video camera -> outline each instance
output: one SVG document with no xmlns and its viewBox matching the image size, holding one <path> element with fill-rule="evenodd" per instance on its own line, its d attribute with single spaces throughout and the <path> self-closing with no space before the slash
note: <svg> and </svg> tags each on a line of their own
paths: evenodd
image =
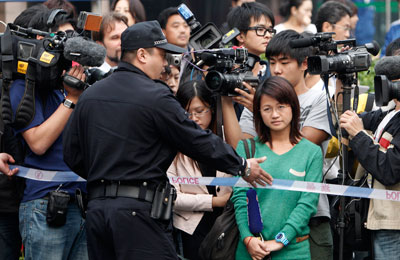
<svg viewBox="0 0 400 260">
<path fill-rule="evenodd" d="M 238 88 L 248 92 L 248 90 L 242 84 L 244 81 L 255 87 L 259 85 L 259 78 L 252 75 L 252 70 L 255 64 L 260 58 L 257 56 L 249 54 L 247 48 L 223 48 L 221 49 L 216 49 L 204 50 L 201 55 L 201 60 L 204 61 L 204 64 L 210 66 L 209 71 L 205 78 L 206 86 L 213 92 L 225 96 L 235 96 L 239 95 L 234 88 Z M 237 69 L 233 67 L 238 66 Z"/>
<path fill-rule="evenodd" d="M 222 34 L 218 28 L 214 24 L 210 22 L 203 26 L 198 22 L 189 8 L 184 4 L 178 5 L 178 11 L 179 13 L 191 28 L 191 36 L 189 42 L 190 45 L 196 50 L 209 49 L 218 47 L 218 45 L 222 38 Z"/>
<path fill-rule="evenodd" d="M 34 97 L 37 91 L 44 93 L 52 91 L 56 89 L 61 89 L 63 85 L 63 81 L 70 86 L 79 89 L 85 89 L 87 84 L 67 74 L 61 77 L 64 70 L 67 71 L 72 65 L 72 60 L 84 66 L 100 66 L 104 61 L 106 53 L 105 48 L 86 38 L 82 37 L 73 31 L 52 33 L 28 28 L 24 28 L 14 24 L 8 24 L 4 33 L 0 38 L 0 67 L 2 74 L 2 92 L 0 105 L 2 118 L 4 123 L 13 125 L 17 129 L 25 127 L 32 119 L 34 115 L 35 107 Z M 14 116 L 11 108 L 10 97 L 10 90 L 12 82 L 17 79 L 25 79 L 25 91 Z M 58 15 L 63 15 L 66 11 L 55 9 L 49 16 L 47 25 L 52 24 L 52 20 Z M 80 24 L 86 25 L 86 21 Z M 87 30 L 84 26 L 83 30 Z"/>
<path fill-rule="evenodd" d="M 386 106 L 393 99 L 395 99 L 400 100 L 400 82 L 398 81 L 391 81 L 384 75 L 378 75 L 374 77 L 375 97 L 376 105 L 379 106 Z"/>
<path fill-rule="evenodd" d="M 356 42 L 355 39 L 352 39 L 340 41 L 334 41 L 332 37 L 334 33 L 329 32 L 327 33 L 317 33 L 312 37 L 290 41 L 290 46 L 293 48 L 299 48 L 312 46 L 312 47 L 316 48 L 317 55 L 308 57 L 308 72 L 311 74 L 322 74 L 335 72 L 338 73 L 353 73 L 368 70 L 371 64 L 371 58 L 370 54 L 376 55 L 379 51 L 379 47 L 376 42 L 366 44 L 363 46 L 355 46 Z M 352 49 L 339 53 L 337 50 L 338 45 L 346 45 L 352 47 Z M 329 55 L 329 53 L 333 53 L 333 55 Z"/>
<path fill-rule="evenodd" d="M 52 33 L 42 31 L 29 28 L 25 28 L 9 23 L 5 32 L 1 37 L 0 43 L 0 69 L 3 73 L 3 78 L 11 80 L 20 79 L 25 79 L 29 66 L 34 67 L 35 80 L 36 86 L 40 89 L 50 90 L 62 88 L 61 76 L 62 72 L 69 69 L 73 60 L 84 66 L 99 66 L 104 62 L 105 54 L 105 48 L 88 39 L 83 37 L 72 31 Z M 79 23 L 82 25 L 81 29 L 86 30 L 85 25 L 85 21 Z M 88 16 L 79 15 L 87 20 Z M 38 40 L 36 36 L 40 36 L 43 38 Z M 92 22 L 91 28 L 95 27 Z"/>
</svg>

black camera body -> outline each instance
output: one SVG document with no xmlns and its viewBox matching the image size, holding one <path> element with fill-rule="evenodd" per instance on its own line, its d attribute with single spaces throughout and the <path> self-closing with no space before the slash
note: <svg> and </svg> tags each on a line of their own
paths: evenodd
<svg viewBox="0 0 400 260">
<path fill-rule="evenodd" d="M 368 70 L 371 64 L 371 57 L 366 48 L 364 47 L 360 47 L 353 50 L 346 51 L 332 56 L 320 55 L 322 56 L 312 56 L 308 58 L 308 72 L 311 74 L 320 74 L 336 72 L 339 73 L 352 73 L 357 72 L 364 71 Z"/>
<path fill-rule="evenodd" d="M 330 32 L 326 32 L 324 33 L 318 33 L 311 37 L 291 41 L 289 45 L 293 48 L 315 47 L 316 51 L 316 55 L 308 57 L 308 72 L 311 74 L 326 74 L 335 72 L 341 74 L 359 72 L 368 70 L 371 64 L 371 58 L 370 54 L 376 55 L 379 51 L 379 45 L 375 42 L 366 44 L 362 46 L 355 47 L 356 43 L 356 39 L 351 39 L 340 41 L 334 41 L 333 38 L 334 33 Z M 338 45 L 345 45 L 353 48 L 352 49 L 339 53 L 337 50 Z"/>
<path fill-rule="evenodd" d="M 239 95 L 234 88 L 238 88 L 248 92 L 247 88 L 244 87 L 242 83 L 245 82 L 249 83 L 252 87 L 257 87 L 259 83 L 258 77 L 253 76 L 252 71 L 253 66 L 259 59 L 260 57 L 249 54 L 246 48 L 227 48 L 223 49 L 213 49 L 204 51 L 201 55 L 201 60 L 203 60 L 206 65 L 211 66 L 208 73 L 205 78 L 206 86 L 213 92 L 225 96 L 235 96 Z M 233 67 L 238 66 L 237 69 Z"/>
<path fill-rule="evenodd" d="M 67 66 L 65 60 L 57 48 L 60 44 L 59 40 L 56 40 L 57 36 L 53 33 L 52 34 L 38 30 L 28 29 L 12 24 L 8 24 L 6 31 L 1 37 L 0 54 L 0 70 L 4 73 L 5 70 L 13 75 L 11 79 L 25 79 L 26 74 L 29 66 L 29 63 L 34 64 L 36 72 L 35 71 L 36 85 L 41 89 L 54 89 L 59 86 L 61 73 Z M 54 47 L 50 50 L 45 48 L 46 44 L 52 44 Z M 40 40 L 36 40 L 36 34 L 45 37 Z M 4 65 L 9 61 L 10 65 Z"/>
</svg>

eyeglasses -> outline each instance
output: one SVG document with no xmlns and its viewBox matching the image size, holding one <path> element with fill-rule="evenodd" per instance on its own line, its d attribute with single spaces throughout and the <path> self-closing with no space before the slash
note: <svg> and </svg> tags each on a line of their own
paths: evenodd
<svg viewBox="0 0 400 260">
<path fill-rule="evenodd" d="M 257 36 L 265 37 L 265 36 L 267 32 L 272 36 L 274 36 L 276 34 L 276 30 L 272 28 L 267 28 L 260 26 L 256 26 L 254 27 L 248 27 L 247 30 L 255 30 Z"/>
<path fill-rule="evenodd" d="M 262 113 L 271 114 L 275 109 L 279 114 L 280 112 L 280 114 L 284 112 L 286 108 L 291 107 L 288 105 L 278 105 L 276 108 L 268 107 L 263 108 L 259 111 Z"/>
<path fill-rule="evenodd" d="M 345 31 L 350 31 L 351 29 L 351 27 L 349 26 L 344 26 L 336 24 L 333 24 L 334 27 L 338 27 Z"/>
<path fill-rule="evenodd" d="M 189 118 L 193 118 L 194 116 L 198 118 L 201 118 L 202 117 L 210 111 L 210 109 L 208 108 L 206 109 L 204 109 L 198 112 L 196 112 L 188 113 Z"/>
</svg>

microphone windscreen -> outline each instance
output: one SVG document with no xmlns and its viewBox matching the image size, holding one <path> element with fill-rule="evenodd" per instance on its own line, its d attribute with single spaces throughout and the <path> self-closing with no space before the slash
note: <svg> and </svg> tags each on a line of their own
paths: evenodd
<svg viewBox="0 0 400 260">
<path fill-rule="evenodd" d="M 252 189 L 249 189 L 246 193 L 247 198 L 248 214 L 249 230 L 254 234 L 260 234 L 263 229 L 263 225 L 259 204 L 258 202 L 256 190 Z"/>
<path fill-rule="evenodd" d="M 390 80 L 400 79 L 400 56 L 387 56 L 382 58 L 376 63 L 375 68 L 375 74 L 378 75 L 384 75 Z"/>
<path fill-rule="evenodd" d="M 63 53 L 65 58 L 72 61 L 75 61 L 84 66 L 88 66 L 95 67 L 101 66 L 104 62 L 105 57 L 106 55 L 106 51 L 104 47 L 92 41 L 85 40 L 83 37 L 73 37 L 67 39 L 64 45 L 64 51 Z"/>
</svg>

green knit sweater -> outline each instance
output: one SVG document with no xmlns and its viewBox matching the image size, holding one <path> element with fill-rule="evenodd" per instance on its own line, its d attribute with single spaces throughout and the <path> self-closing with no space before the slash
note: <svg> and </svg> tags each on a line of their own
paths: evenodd
<svg viewBox="0 0 400 260">
<path fill-rule="evenodd" d="M 272 259 L 310 259 L 309 242 L 306 240 L 296 244 L 296 237 L 301 237 L 309 234 L 309 229 L 308 224 L 310 217 L 316 213 L 319 196 L 317 193 L 310 193 L 268 189 L 256 189 L 263 222 L 263 227 L 262 234 L 265 240 L 273 240 L 278 232 L 284 232 L 290 243 L 285 247 L 279 251 L 271 253 Z M 259 143 L 256 137 L 256 147 L 255 158 L 266 156 L 268 159 L 259 165 L 274 178 L 279 179 L 286 179 L 299 181 L 318 182 L 322 181 L 322 173 L 323 157 L 320 147 L 312 143 L 304 138 L 289 151 L 284 154 L 280 155 L 275 154 L 266 144 Z M 234 192 L 231 199 L 235 206 L 237 224 L 240 232 L 240 238 L 236 254 L 236 259 L 251 259 L 243 242 L 244 238 L 249 236 L 253 236 L 249 229 L 248 222 L 246 195 L 247 188 L 234 188 Z M 246 156 L 242 140 L 237 147 L 237 153 L 243 157 L 247 157 Z"/>
</svg>

